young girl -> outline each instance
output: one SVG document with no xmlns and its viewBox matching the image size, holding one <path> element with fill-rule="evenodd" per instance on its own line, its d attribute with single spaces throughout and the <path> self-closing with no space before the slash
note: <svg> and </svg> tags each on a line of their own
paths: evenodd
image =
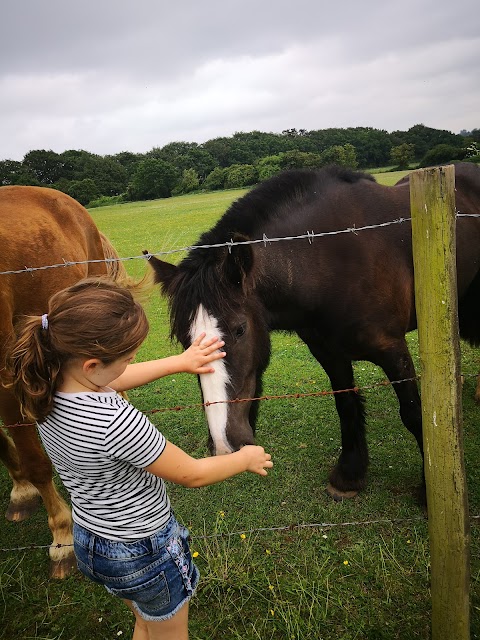
<svg viewBox="0 0 480 640">
<path fill-rule="evenodd" d="M 203 334 L 182 354 L 162 359 L 131 364 L 148 331 L 148 322 L 143 309 L 127 289 L 107 280 L 95 278 L 84 280 L 54 295 L 49 302 L 48 314 L 24 319 L 10 357 L 11 385 L 26 418 L 37 421 L 42 442 L 71 497 L 74 526 L 74 548 L 79 568 L 85 575 L 125 601 L 135 614 L 134 640 L 186 640 L 188 636 L 188 603 L 197 586 L 200 573 L 192 561 L 187 541 L 188 531 L 175 520 L 163 480 L 171 481 L 187 487 L 199 487 L 219 482 L 247 470 L 264 477 L 272 466 L 271 456 L 258 446 L 246 446 L 231 455 L 194 459 L 170 442 L 137 410 L 118 393 L 174 373 L 187 372 L 205 375 L 214 370 L 209 363 L 226 355 L 220 350 L 224 343 L 215 338 L 203 341 Z"/>
</svg>

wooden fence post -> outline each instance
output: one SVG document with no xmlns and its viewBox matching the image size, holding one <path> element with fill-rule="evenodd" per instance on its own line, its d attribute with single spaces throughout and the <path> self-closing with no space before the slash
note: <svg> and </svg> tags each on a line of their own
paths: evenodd
<svg viewBox="0 0 480 640">
<path fill-rule="evenodd" d="M 456 225 L 454 188 L 455 178 L 454 165 L 418 170 L 410 174 L 410 186 L 416 303 L 421 371 L 422 410 L 431 566 L 432 622 L 432 640 L 469 640 L 470 629 L 469 585 L 470 581 L 469 554 L 469 523 L 468 502 L 464 470 L 462 424 L 459 333 L 458 329 L 456 269 Z"/>
</svg>

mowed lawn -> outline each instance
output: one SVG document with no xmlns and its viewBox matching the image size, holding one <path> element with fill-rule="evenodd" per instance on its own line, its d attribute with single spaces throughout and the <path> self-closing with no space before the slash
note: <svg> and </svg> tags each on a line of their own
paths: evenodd
<svg viewBox="0 0 480 640">
<path fill-rule="evenodd" d="M 357 384 L 365 389 L 371 462 L 367 489 L 353 500 L 335 504 L 325 493 L 326 479 L 340 452 L 340 430 L 332 396 L 262 401 L 259 414 L 256 438 L 273 456 L 275 467 L 266 479 L 247 474 L 213 487 L 189 490 L 171 485 L 168 489 L 178 518 L 189 527 L 203 580 L 191 605 L 191 638 L 197 640 L 305 640 L 428 640 L 430 631 L 429 554 L 427 523 L 414 497 L 421 475 L 421 460 L 413 439 L 400 422 L 396 399 L 391 387 L 374 386 L 385 379 L 383 372 L 367 362 L 355 364 Z M 33 544 L 48 545 L 51 539 L 43 508 L 30 521 L 20 524 L 2 523 L 0 545 L 0 607 L 3 620 L 0 637 L 9 640 L 99 640 L 131 637 L 132 617 L 122 604 L 78 574 L 58 583 L 48 579 L 48 557 L 45 549 L 4 551 Z M 111 240 L 118 251 L 131 275 L 141 277 L 149 266 L 140 256 L 145 248 L 152 253 L 174 251 L 164 259 L 177 263 L 185 254 L 176 250 L 194 243 L 244 191 L 235 190 L 113 206 L 90 210 L 98 226 Z M 195 456 L 206 455 L 207 430 L 200 404 L 201 398 L 195 377 L 184 374 L 160 380 L 130 394 L 132 402 L 148 414 L 165 436 Z M 297 335 L 278 333 L 272 335 L 272 358 L 264 379 L 265 395 L 305 393 L 330 389 L 328 380 Z M 478 354 L 462 344 L 465 456 L 471 516 L 480 515 L 480 481 L 477 462 L 480 454 L 479 410 L 473 400 Z M 168 307 L 156 290 L 147 304 L 152 332 L 138 355 L 141 360 L 179 352 L 179 346 L 169 340 Z M 479 540 L 476 517 L 472 519 L 472 638 L 480 637 Z M 11 484 L 3 467 L 0 471 L 0 501 L 6 507 Z M 375 175 L 378 182 L 392 184 L 406 173 Z M 415 333 L 408 336 L 414 358 L 418 362 Z"/>
</svg>

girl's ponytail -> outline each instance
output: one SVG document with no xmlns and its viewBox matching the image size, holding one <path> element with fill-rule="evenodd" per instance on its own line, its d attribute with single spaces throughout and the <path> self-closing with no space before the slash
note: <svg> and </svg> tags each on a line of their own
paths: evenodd
<svg viewBox="0 0 480 640">
<path fill-rule="evenodd" d="M 9 381 L 5 386 L 12 388 L 19 402 L 22 415 L 29 420 L 37 421 L 45 418 L 51 410 L 55 391 L 61 367 L 61 357 L 51 349 L 48 328 L 48 320 L 43 316 L 27 316 L 16 326 L 16 341 L 7 357 L 7 376 Z"/>
</svg>

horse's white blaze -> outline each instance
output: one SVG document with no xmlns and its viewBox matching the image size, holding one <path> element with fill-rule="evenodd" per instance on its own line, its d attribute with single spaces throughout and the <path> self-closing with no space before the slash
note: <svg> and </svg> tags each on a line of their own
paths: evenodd
<svg viewBox="0 0 480 640">
<path fill-rule="evenodd" d="M 229 444 L 226 437 L 227 417 L 227 388 L 229 377 L 224 360 L 217 360 L 211 363 L 214 373 L 200 374 L 200 380 L 204 402 L 220 402 L 220 404 L 215 404 L 205 407 L 210 433 L 212 438 L 216 455 L 230 453 L 234 450 Z M 212 316 L 200 304 L 190 329 L 190 336 L 192 341 L 203 332 L 207 333 L 203 341 L 216 336 L 220 339 L 224 339 L 219 329 L 217 320 Z"/>
</svg>

